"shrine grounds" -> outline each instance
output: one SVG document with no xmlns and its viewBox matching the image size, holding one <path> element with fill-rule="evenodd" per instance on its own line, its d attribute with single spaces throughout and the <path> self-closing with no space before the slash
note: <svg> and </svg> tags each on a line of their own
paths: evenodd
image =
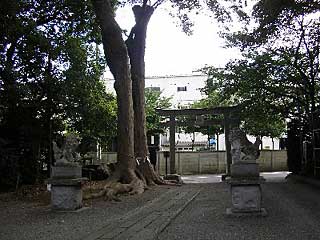
<svg viewBox="0 0 320 240">
<path fill-rule="evenodd" d="M 257 239 L 319 239 L 320 233 L 320 187 L 307 183 L 303 183 L 292 178 L 284 179 L 283 174 L 274 174 L 266 174 L 267 181 L 262 185 L 263 205 L 269 215 L 265 217 L 233 217 L 226 215 L 226 208 L 230 207 L 231 203 L 228 183 L 220 182 L 219 176 L 211 175 L 188 176 L 184 178 L 186 183 L 180 187 L 158 186 L 146 191 L 143 195 L 125 196 L 121 197 L 122 202 L 106 202 L 101 199 L 85 202 L 85 208 L 77 212 L 67 213 L 51 211 L 49 206 L 43 203 L 8 199 L 0 197 L 0 240 L 47 239 L 82 239 L 86 240 L 101 239 L 157 239 L 161 240 L 172 239 L 216 239 L 220 240 Z M 192 182 L 202 182 L 202 184 L 192 184 Z"/>
</svg>

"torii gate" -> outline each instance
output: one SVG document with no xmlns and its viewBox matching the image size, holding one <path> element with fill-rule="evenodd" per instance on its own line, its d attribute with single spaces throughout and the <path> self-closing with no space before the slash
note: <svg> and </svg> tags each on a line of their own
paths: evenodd
<svg viewBox="0 0 320 240">
<path fill-rule="evenodd" d="M 230 167 L 232 162 L 231 155 L 231 145 L 229 141 L 229 136 L 230 130 L 232 126 L 239 126 L 240 120 L 238 114 L 239 106 L 232 106 L 228 107 L 217 107 L 213 108 L 191 109 L 156 109 L 157 113 L 162 116 L 166 116 L 170 117 L 170 121 L 163 124 L 169 125 L 170 131 L 170 174 L 176 174 L 175 165 L 175 126 L 185 126 L 196 125 L 195 122 L 182 123 L 176 122 L 176 116 L 186 116 L 217 115 L 223 115 L 223 119 L 209 120 L 204 120 L 201 126 L 210 126 L 219 124 L 224 126 L 225 140 L 226 152 L 227 164 L 226 175 L 230 174 Z"/>
</svg>

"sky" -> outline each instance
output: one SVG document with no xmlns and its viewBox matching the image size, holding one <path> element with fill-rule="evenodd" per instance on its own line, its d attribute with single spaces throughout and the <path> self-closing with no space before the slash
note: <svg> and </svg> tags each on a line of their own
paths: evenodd
<svg viewBox="0 0 320 240">
<path fill-rule="evenodd" d="M 214 20 L 207 15 L 202 13 L 193 16 L 195 25 L 193 36 L 188 36 L 182 32 L 181 28 L 176 26 L 175 20 L 169 14 L 168 7 L 164 5 L 157 8 L 152 16 L 148 27 L 146 43 L 146 53 L 145 57 L 146 71 L 146 76 L 182 75 L 189 74 L 207 65 L 211 65 L 217 67 L 223 67 L 229 59 L 235 58 L 239 55 L 236 49 L 223 49 L 224 41 L 218 35 L 218 31 L 220 30 Z M 116 11 L 116 19 L 122 29 L 127 29 L 129 33 L 134 23 L 133 15 L 130 7 L 120 9 Z M 110 72 L 106 73 L 106 77 L 112 77 Z"/>
</svg>

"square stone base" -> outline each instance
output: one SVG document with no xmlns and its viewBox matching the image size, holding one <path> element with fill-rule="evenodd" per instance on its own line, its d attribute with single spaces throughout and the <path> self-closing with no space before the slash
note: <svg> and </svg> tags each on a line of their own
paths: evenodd
<svg viewBox="0 0 320 240">
<path fill-rule="evenodd" d="M 52 169 L 51 176 L 52 178 L 56 178 L 65 179 L 65 178 L 69 179 L 76 178 L 81 178 L 82 174 L 82 169 L 80 166 L 70 165 L 60 165 L 58 166 L 53 166 Z"/>
<path fill-rule="evenodd" d="M 51 207 L 53 210 L 72 211 L 82 208 L 82 194 L 81 185 L 70 186 L 52 185 L 51 192 Z"/>
<path fill-rule="evenodd" d="M 231 165 L 231 176 L 234 178 L 247 178 L 254 177 L 258 178 L 259 176 L 259 166 L 257 163 L 247 162 L 239 162 Z"/>
<path fill-rule="evenodd" d="M 250 216 L 266 217 L 267 215 L 267 211 L 263 208 L 260 209 L 260 211 L 243 212 L 234 212 L 233 213 L 232 208 L 227 208 L 226 213 L 229 216 L 241 217 Z"/>
<path fill-rule="evenodd" d="M 236 185 L 232 184 L 231 186 L 232 208 L 232 212 L 260 212 L 261 210 L 261 200 L 262 198 L 261 193 L 261 189 L 260 184 L 244 185 Z"/>
</svg>

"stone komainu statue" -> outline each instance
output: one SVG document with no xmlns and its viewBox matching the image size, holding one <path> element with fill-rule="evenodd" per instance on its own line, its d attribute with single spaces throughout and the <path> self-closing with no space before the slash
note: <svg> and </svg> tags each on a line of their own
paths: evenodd
<svg viewBox="0 0 320 240">
<path fill-rule="evenodd" d="M 229 138 L 231 144 L 231 148 L 232 162 L 235 163 L 240 161 L 255 162 L 258 158 L 260 154 L 259 147 L 261 143 L 261 142 L 260 138 L 256 138 L 256 139 L 255 143 L 251 143 L 246 137 L 246 133 L 239 129 L 240 128 L 234 128 L 236 129 L 232 129 L 230 133 Z"/>
<path fill-rule="evenodd" d="M 78 162 L 80 159 L 80 155 L 77 151 L 79 143 L 77 136 L 73 134 L 70 134 L 65 137 L 65 140 L 60 148 L 54 140 L 53 145 L 54 159 L 56 160 L 56 164 L 65 164 Z"/>
</svg>

